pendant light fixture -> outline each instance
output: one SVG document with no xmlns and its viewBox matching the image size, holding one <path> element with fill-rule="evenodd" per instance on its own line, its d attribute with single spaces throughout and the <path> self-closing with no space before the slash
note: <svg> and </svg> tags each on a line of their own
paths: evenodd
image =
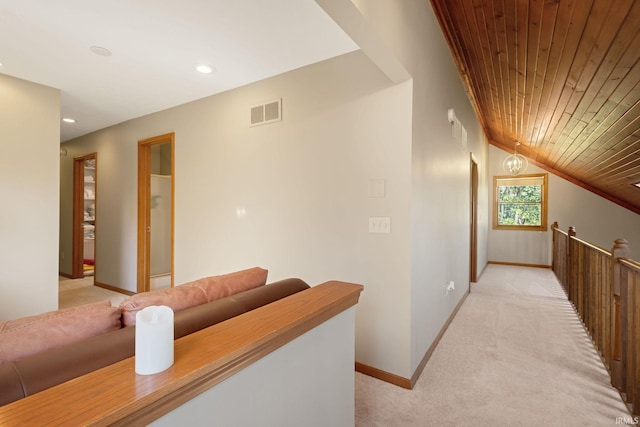
<svg viewBox="0 0 640 427">
<path fill-rule="evenodd" d="M 509 174 L 514 176 L 518 175 L 526 170 L 528 166 L 528 161 L 526 157 L 521 154 L 518 154 L 517 151 L 518 146 L 522 144 L 516 140 L 514 148 L 514 153 L 506 157 L 503 163 L 503 167 L 505 171 Z"/>
</svg>

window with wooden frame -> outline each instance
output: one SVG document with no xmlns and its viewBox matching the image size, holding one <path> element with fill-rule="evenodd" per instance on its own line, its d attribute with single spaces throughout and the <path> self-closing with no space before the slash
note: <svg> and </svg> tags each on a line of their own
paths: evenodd
<svg viewBox="0 0 640 427">
<path fill-rule="evenodd" d="M 495 229 L 545 231 L 547 228 L 547 188 L 548 174 L 530 174 L 532 175 L 509 176 L 494 176 L 494 204 L 493 227 Z"/>
</svg>

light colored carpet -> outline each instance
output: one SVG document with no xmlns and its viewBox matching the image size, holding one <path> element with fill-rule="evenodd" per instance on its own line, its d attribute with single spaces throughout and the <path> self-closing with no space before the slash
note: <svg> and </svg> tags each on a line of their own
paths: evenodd
<svg viewBox="0 0 640 427">
<path fill-rule="evenodd" d="M 356 377 L 356 425 L 361 427 L 426 426 L 613 426 L 623 423 L 616 417 L 631 417 L 619 394 L 610 384 L 610 378 L 583 327 L 551 271 L 544 269 L 489 265 L 478 283 L 472 285 L 471 293 L 444 335 L 413 390 L 406 390 L 358 373 Z"/>
<path fill-rule="evenodd" d="M 60 309 L 101 301 L 110 300 L 113 306 L 118 306 L 121 301 L 125 299 L 127 295 L 101 288 L 93 285 L 94 278 L 92 276 L 79 279 L 69 279 L 61 276 L 59 279 L 59 301 L 58 305 Z"/>
</svg>

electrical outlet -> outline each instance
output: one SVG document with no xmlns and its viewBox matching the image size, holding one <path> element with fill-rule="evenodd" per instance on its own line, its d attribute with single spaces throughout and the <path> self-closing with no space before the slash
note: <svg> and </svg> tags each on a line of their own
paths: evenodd
<svg viewBox="0 0 640 427">
<path fill-rule="evenodd" d="M 454 281 L 449 281 L 446 287 L 446 292 L 447 294 L 452 291 L 455 290 L 455 285 Z"/>
</svg>

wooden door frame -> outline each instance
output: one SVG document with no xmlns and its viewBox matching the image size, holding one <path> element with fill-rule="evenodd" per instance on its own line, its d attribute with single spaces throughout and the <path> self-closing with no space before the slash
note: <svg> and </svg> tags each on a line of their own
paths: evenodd
<svg viewBox="0 0 640 427">
<path fill-rule="evenodd" d="M 478 169 L 478 164 L 471 152 L 470 159 L 470 271 L 469 282 L 477 282 L 477 257 L 478 211 L 478 186 L 479 182 Z"/>
<path fill-rule="evenodd" d="M 174 132 L 138 141 L 138 218 L 137 241 L 137 292 L 150 291 L 150 245 L 149 236 L 151 218 L 150 213 L 150 198 L 151 146 L 168 143 L 171 147 L 171 242 L 171 287 L 174 283 L 174 259 L 175 189 L 175 164 L 174 145 L 175 137 Z"/>
<path fill-rule="evenodd" d="M 72 241 L 72 269 L 71 278 L 75 279 L 84 277 L 83 263 L 84 245 L 84 231 L 83 227 L 84 219 L 84 166 L 86 160 L 95 159 L 95 179 L 94 189 L 96 209 L 94 213 L 95 224 L 97 224 L 98 165 L 98 156 L 96 151 L 79 157 L 74 157 L 73 176 Z M 97 259 L 97 226 L 94 232 L 94 259 Z M 96 275 L 96 267 L 97 261 L 94 264 L 94 284 Z"/>
</svg>

